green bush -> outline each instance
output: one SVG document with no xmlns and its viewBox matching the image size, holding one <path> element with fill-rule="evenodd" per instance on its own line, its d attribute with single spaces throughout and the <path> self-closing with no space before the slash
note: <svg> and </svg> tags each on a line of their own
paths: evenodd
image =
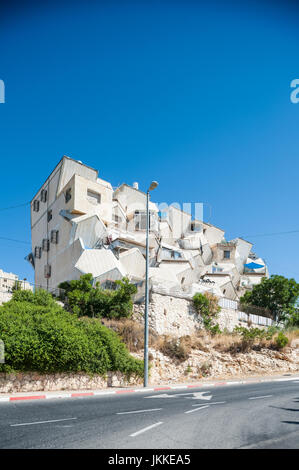
<svg viewBox="0 0 299 470">
<path fill-rule="evenodd" d="M 279 332 L 277 337 L 275 339 L 275 343 L 278 349 L 282 349 L 283 348 L 287 345 L 289 341 L 287 337 L 282 333 L 284 332 Z"/>
<path fill-rule="evenodd" d="M 62 309 L 47 293 L 41 292 L 26 294 L 26 300 L 21 300 L 20 294 L 26 291 L 16 291 L 12 300 L 0 307 L 0 338 L 5 344 L 5 363 L 0 365 L 0 371 L 4 372 L 15 371 L 38 371 L 42 372 L 83 371 L 90 373 L 104 374 L 109 371 L 119 371 L 128 375 L 135 375 L 142 376 L 143 370 L 143 363 L 131 356 L 125 346 L 120 340 L 116 333 L 103 326 L 97 319 L 79 318 Z"/>
<path fill-rule="evenodd" d="M 137 291 L 136 285 L 131 284 L 126 277 L 121 281 L 115 281 L 116 286 L 116 290 L 103 289 L 98 286 L 94 287 L 92 286 L 93 279 L 91 274 L 81 275 L 80 280 L 75 280 L 60 284 L 60 288 L 64 289 L 66 306 L 70 311 L 78 316 L 85 316 L 101 318 L 124 318 L 128 317 L 132 314 L 133 304 L 132 297 Z"/>
<path fill-rule="evenodd" d="M 266 338 L 267 332 L 267 331 L 268 330 L 251 327 L 252 328 L 240 327 L 235 327 L 234 332 L 240 334 L 242 338 L 243 339 L 247 341 L 253 341 L 256 339 L 262 339 Z"/>
<path fill-rule="evenodd" d="M 193 297 L 193 303 L 197 313 L 201 315 L 205 329 L 209 331 L 213 335 L 221 333 L 221 331 L 218 324 L 215 322 L 221 309 L 219 305 L 218 306 L 218 301 L 217 297 L 209 293 L 202 294 L 197 292 Z"/>
</svg>

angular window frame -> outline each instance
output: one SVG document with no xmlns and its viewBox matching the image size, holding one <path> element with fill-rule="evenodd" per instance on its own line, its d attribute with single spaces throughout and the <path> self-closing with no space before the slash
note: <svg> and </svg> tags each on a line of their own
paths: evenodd
<svg viewBox="0 0 299 470">
<path fill-rule="evenodd" d="M 50 249 L 50 243 L 49 239 L 43 239 L 42 244 L 42 249 L 43 251 L 48 252 Z"/>
<path fill-rule="evenodd" d="M 56 244 L 58 244 L 59 240 L 59 231 L 57 230 L 52 230 L 51 233 L 51 243 Z"/>
<path fill-rule="evenodd" d="M 34 250 L 34 258 L 40 259 L 42 254 L 42 248 L 38 246 L 36 246 Z"/>
<path fill-rule="evenodd" d="M 72 196 L 72 188 L 68 188 L 65 193 L 65 203 L 67 203 L 71 200 Z"/>
<path fill-rule="evenodd" d="M 36 198 L 33 202 L 33 211 L 35 212 L 39 212 L 40 206 L 40 201 L 37 199 Z"/>
<path fill-rule="evenodd" d="M 46 189 L 42 189 L 41 192 L 41 202 L 45 202 L 43 203 L 47 202 L 47 191 Z"/>
</svg>

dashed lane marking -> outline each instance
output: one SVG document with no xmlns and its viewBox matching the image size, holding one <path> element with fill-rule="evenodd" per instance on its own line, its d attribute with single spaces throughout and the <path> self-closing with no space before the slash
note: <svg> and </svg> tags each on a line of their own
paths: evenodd
<svg viewBox="0 0 299 470">
<path fill-rule="evenodd" d="M 210 405 L 203 405 L 203 406 L 196 408 L 192 410 L 190 410 L 184 413 L 187 414 L 192 413 L 199 410 L 206 408 L 210 407 L 208 406 Z"/>
<path fill-rule="evenodd" d="M 160 422 L 156 423 L 140 430 L 130 435 L 130 437 L 134 437 L 140 435 L 140 434 L 150 430 L 162 424 L 163 424 L 163 422 Z"/>
<path fill-rule="evenodd" d="M 72 420 L 76 420 L 77 418 L 75 417 L 73 418 L 69 418 L 53 420 L 42 421 L 26 423 L 13 424 L 9 425 L 12 427 L 23 426 L 33 425 L 49 423 L 59 422 Z"/>
<path fill-rule="evenodd" d="M 163 409 L 161 408 L 157 408 L 155 409 L 138 410 L 122 412 L 115 413 L 118 415 L 130 414 L 137 413 L 143 413 L 148 412 L 159 411 Z"/>
<path fill-rule="evenodd" d="M 271 397 L 274 395 L 268 395 L 264 396 L 260 396 L 247 398 L 250 400 L 262 399 L 265 398 Z"/>
</svg>

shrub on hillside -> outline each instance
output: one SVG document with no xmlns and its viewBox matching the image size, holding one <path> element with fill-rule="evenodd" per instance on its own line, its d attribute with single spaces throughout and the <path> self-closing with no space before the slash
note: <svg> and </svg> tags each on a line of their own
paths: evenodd
<svg viewBox="0 0 299 470">
<path fill-rule="evenodd" d="M 178 338 L 174 337 L 170 337 L 165 335 L 165 336 L 161 337 L 158 346 L 159 350 L 165 355 L 166 355 L 172 359 L 179 361 L 177 362 L 182 362 L 188 359 L 190 355 L 192 348 L 192 342 L 190 336 L 185 336 Z"/>
<path fill-rule="evenodd" d="M 5 363 L 0 365 L 0 371 L 5 372 L 14 370 L 19 371 L 59 372 L 68 371 L 73 372 L 82 371 L 103 374 L 109 371 L 120 371 L 128 375 L 143 375 L 143 362 L 131 357 L 125 346 L 120 340 L 117 334 L 105 327 L 96 319 L 78 318 L 63 309 L 51 298 L 46 293 L 26 294 L 26 300 L 21 300 L 20 295 L 22 291 L 16 291 L 12 300 L 0 307 L 0 338 L 5 344 Z"/>
<path fill-rule="evenodd" d="M 276 338 L 275 339 L 275 343 L 278 349 L 282 349 L 287 345 L 289 341 L 287 337 L 287 336 L 284 335 L 283 332 L 279 332 Z"/>
<path fill-rule="evenodd" d="M 197 313 L 201 315 L 205 329 L 209 331 L 213 335 L 221 333 L 219 326 L 215 321 L 216 320 L 221 309 L 218 303 L 218 298 L 212 294 L 207 292 L 203 294 L 201 293 L 196 293 L 193 297 L 193 303 Z"/>
<path fill-rule="evenodd" d="M 126 344 L 127 348 L 132 352 L 138 352 L 144 348 L 144 326 L 137 322 L 131 319 L 127 318 L 117 319 L 119 320 L 111 319 L 105 319 L 101 319 L 103 324 L 114 331 L 120 336 L 122 341 Z M 154 346 L 158 340 L 158 336 L 150 327 L 149 332 L 149 347 Z"/>
</svg>

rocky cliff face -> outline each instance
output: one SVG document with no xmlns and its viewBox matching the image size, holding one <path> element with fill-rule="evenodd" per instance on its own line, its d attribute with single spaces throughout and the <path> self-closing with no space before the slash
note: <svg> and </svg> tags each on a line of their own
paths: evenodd
<svg viewBox="0 0 299 470">
<path fill-rule="evenodd" d="M 239 378 L 257 375 L 273 375 L 287 372 L 294 373 L 299 372 L 299 347 L 297 348 L 287 348 L 282 352 L 266 349 L 244 353 L 230 354 L 232 353 L 222 353 L 214 350 L 204 351 L 194 350 L 186 361 L 179 363 L 168 357 L 159 351 L 152 349 L 149 350 L 151 360 L 150 381 L 152 384 L 179 383 L 197 381 L 204 378 L 219 379 L 226 379 Z M 142 358 L 142 354 L 135 353 L 134 356 Z"/>
</svg>

